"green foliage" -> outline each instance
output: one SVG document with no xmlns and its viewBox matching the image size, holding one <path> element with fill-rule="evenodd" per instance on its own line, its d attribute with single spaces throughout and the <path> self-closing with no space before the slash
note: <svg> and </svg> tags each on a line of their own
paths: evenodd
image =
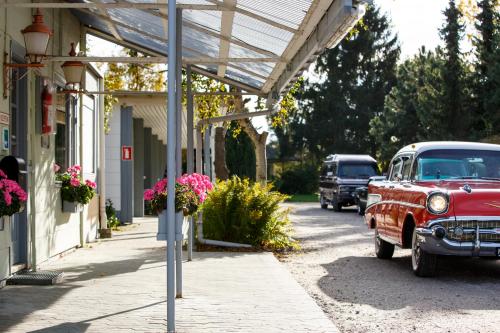
<svg viewBox="0 0 500 333">
<path fill-rule="evenodd" d="M 377 146 L 369 133 L 369 122 L 375 116 L 383 113 L 385 97 L 396 83 L 396 67 L 400 52 L 397 36 L 391 32 L 389 19 L 373 6 L 369 6 L 362 22 L 358 24 L 348 39 L 344 39 L 336 48 L 325 51 L 318 59 L 314 73 L 321 79 L 317 83 L 305 82 L 305 87 L 298 91 L 298 110 L 296 115 L 291 115 L 289 128 L 285 127 L 282 133 L 277 134 L 280 141 L 280 149 L 287 148 L 289 156 L 281 156 L 282 161 L 296 156 L 298 152 L 306 152 L 311 162 L 318 163 L 328 154 L 337 153 L 376 153 Z"/>
<path fill-rule="evenodd" d="M 240 129 L 235 121 L 230 124 L 230 125 L 226 134 L 225 148 L 226 152 L 226 164 L 229 170 L 229 175 L 231 176 L 235 175 L 244 178 L 248 178 L 255 181 L 256 171 L 256 158 L 253 144 L 247 134 L 243 131 L 239 130 L 238 135 L 235 135 L 235 128 Z"/>
<path fill-rule="evenodd" d="M 288 218 L 288 211 L 279 206 L 288 196 L 272 190 L 272 185 L 264 186 L 258 183 L 252 183 L 247 179 L 242 179 L 235 176 L 226 181 L 220 181 L 216 184 L 215 189 L 211 191 L 203 205 L 203 221 L 204 235 L 210 239 L 250 244 L 254 246 L 277 250 L 286 249 L 297 245 L 290 237 L 292 231 L 291 224 Z"/>
<path fill-rule="evenodd" d="M 282 172 L 276 180 L 275 185 L 280 192 L 287 194 L 311 194 L 317 192 L 319 186 L 318 181 L 319 175 L 317 166 L 307 164 L 305 165 L 298 165 Z"/>
<path fill-rule="evenodd" d="M 116 229 L 121 223 L 116 214 L 116 210 L 113 205 L 112 201 L 109 199 L 107 199 L 105 208 L 107 220 L 108 227 L 112 229 Z"/>
<path fill-rule="evenodd" d="M 109 63 L 104 76 L 104 82 L 105 90 L 110 91 L 126 90 L 139 91 L 165 91 L 165 78 L 164 71 L 160 70 L 159 66 L 155 64 L 125 64 Z M 119 100 L 112 95 L 105 95 L 104 99 L 105 109 L 105 117 L 104 124 L 106 133 L 109 132 L 109 120 L 113 111 L 113 107 Z M 146 57 L 146 55 L 131 49 L 123 49 L 124 56 L 135 57 Z"/>
</svg>

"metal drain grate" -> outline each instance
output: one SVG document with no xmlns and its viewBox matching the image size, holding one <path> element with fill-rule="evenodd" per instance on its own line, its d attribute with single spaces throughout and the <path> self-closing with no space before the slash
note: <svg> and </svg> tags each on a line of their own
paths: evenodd
<svg viewBox="0 0 500 333">
<path fill-rule="evenodd" d="M 63 272 L 47 271 L 41 271 L 33 272 L 27 271 L 25 272 L 21 272 L 10 277 L 7 281 L 7 285 L 52 285 L 57 284 L 62 282 L 63 278 Z"/>
</svg>

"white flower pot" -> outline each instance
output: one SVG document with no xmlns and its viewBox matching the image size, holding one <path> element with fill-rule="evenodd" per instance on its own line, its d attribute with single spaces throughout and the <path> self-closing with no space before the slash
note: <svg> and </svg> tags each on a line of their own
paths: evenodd
<svg viewBox="0 0 500 333">
<path fill-rule="evenodd" d="M 77 202 L 71 202 L 63 200 L 62 205 L 62 210 L 63 212 L 72 213 L 76 213 L 82 211 L 84 205 Z"/>
</svg>

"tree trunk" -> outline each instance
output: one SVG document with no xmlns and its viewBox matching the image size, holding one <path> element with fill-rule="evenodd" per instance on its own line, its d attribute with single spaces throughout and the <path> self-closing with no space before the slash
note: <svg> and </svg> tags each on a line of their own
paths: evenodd
<svg viewBox="0 0 500 333">
<path fill-rule="evenodd" d="M 264 131 L 263 133 L 259 134 L 249 119 L 245 119 L 243 120 L 239 120 L 239 124 L 251 140 L 254 146 L 256 158 L 256 181 L 264 185 L 267 183 L 267 167 L 266 148 L 266 144 L 268 132 Z"/>
<path fill-rule="evenodd" d="M 225 143 L 226 129 L 222 127 L 217 127 L 215 131 L 215 158 L 214 162 L 215 174 L 218 179 L 223 180 L 227 180 L 229 177 L 229 171 L 227 167 L 226 160 L 225 147 Z"/>
</svg>

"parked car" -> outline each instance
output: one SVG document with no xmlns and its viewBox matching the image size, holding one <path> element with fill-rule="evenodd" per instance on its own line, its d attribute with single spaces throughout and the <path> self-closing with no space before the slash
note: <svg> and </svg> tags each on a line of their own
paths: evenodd
<svg viewBox="0 0 500 333">
<path fill-rule="evenodd" d="M 438 255 L 446 256 L 485 257 L 500 258 L 500 145 L 460 142 L 426 142 L 409 145 L 403 148 L 395 155 L 390 164 L 388 180 L 371 182 L 368 187 L 368 196 L 365 220 L 369 227 L 375 229 L 375 252 L 378 258 L 387 259 L 392 257 L 395 245 L 404 248 L 411 248 L 411 268 L 417 276 L 433 276 L 436 272 Z"/>
<path fill-rule="evenodd" d="M 358 214 L 360 215 L 364 215 L 366 210 L 368 193 L 368 184 L 373 181 L 381 181 L 386 180 L 386 176 L 373 176 L 369 178 L 368 183 L 366 186 L 357 187 L 355 190 L 355 203 L 358 207 Z"/>
<path fill-rule="evenodd" d="M 320 195 L 320 202 L 321 208 L 326 209 L 330 203 L 333 207 L 334 211 L 340 211 L 343 206 L 355 205 L 355 191 L 358 186 L 366 186 L 370 177 L 378 174 L 378 168 L 375 159 L 368 155 L 357 155 L 337 154 L 335 155 L 329 155 L 323 164 L 320 175 L 320 187 L 319 191 Z"/>
</svg>

